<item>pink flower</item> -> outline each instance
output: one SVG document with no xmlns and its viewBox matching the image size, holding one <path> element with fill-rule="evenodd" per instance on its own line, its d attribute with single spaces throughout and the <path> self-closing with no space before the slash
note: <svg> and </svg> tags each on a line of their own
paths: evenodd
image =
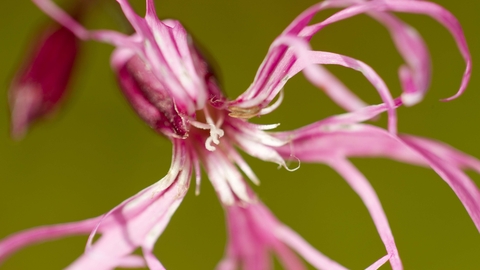
<svg viewBox="0 0 480 270">
<path fill-rule="evenodd" d="M 184 197 L 194 173 L 198 194 L 201 180 L 200 166 L 204 168 L 226 212 L 229 240 L 224 259 L 218 264 L 218 269 L 266 269 L 270 268 L 270 252 L 275 253 L 287 269 L 304 269 L 303 264 L 294 251 L 315 267 L 321 269 L 346 269 L 316 250 L 297 234 L 277 220 L 253 193 L 245 181 L 242 173 L 254 183 L 259 181 L 252 170 L 242 158 L 237 149 L 265 161 L 273 162 L 289 170 L 286 160 L 327 164 L 339 173 L 362 199 L 371 216 L 387 251 L 367 269 L 376 269 L 388 261 L 394 270 L 403 268 L 387 217 L 373 188 L 358 169 L 348 161 L 349 157 L 381 156 L 421 166 L 429 166 L 445 180 L 461 200 L 476 226 L 480 231 L 480 191 L 462 170 L 470 168 L 480 173 L 480 161 L 439 142 L 413 136 L 397 134 L 396 108 L 403 105 L 413 105 L 421 100 L 427 91 L 430 79 L 430 66 L 428 52 L 421 38 L 411 27 L 392 15 L 391 11 L 426 14 L 437 20 L 449 30 L 455 39 L 467 65 L 460 88 L 453 98 L 464 92 L 470 76 L 471 60 L 461 28 L 454 16 L 438 5 L 423 1 L 391 0 L 349 0 L 325 1 L 309 8 L 297 17 L 273 43 L 251 86 L 233 102 L 223 96 L 207 64 L 180 23 L 172 20 L 159 21 L 152 0 L 146 0 L 147 10 L 145 18 L 139 17 L 125 0 L 117 0 L 136 33 L 130 36 L 108 30 L 88 31 L 49 0 L 34 0 L 39 7 L 82 39 L 93 39 L 113 44 L 116 48 L 112 58 L 112 64 L 124 94 L 136 112 L 150 127 L 170 140 L 173 146 L 172 164 L 165 177 L 122 203 L 103 216 L 84 221 L 36 228 L 12 235 L 0 242 L 0 260 L 26 245 L 69 235 L 91 233 L 86 250 L 68 269 L 111 269 L 117 267 L 137 267 L 145 264 L 152 269 L 164 269 L 152 252 L 155 243 Z M 309 44 L 311 37 L 326 25 L 366 12 L 387 27 L 406 63 L 399 71 L 403 92 L 399 98 L 393 98 L 386 85 L 373 69 L 361 61 L 339 54 L 311 50 Z M 330 117 L 296 130 L 284 132 L 268 132 L 279 125 L 259 125 L 247 122 L 249 118 L 270 113 L 281 104 L 283 85 L 301 71 L 313 85 L 321 88 L 337 103 L 350 112 Z M 322 66 L 327 64 L 339 65 L 358 70 L 376 88 L 384 102 L 378 105 L 366 105 Z M 389 121 L 387 130 L 363 122 L 373 118 L 387 111 Z M 343 8 L 323 21 L 308 25 L 314 15 L 327 8 Z M 143 258 L 132 254 L 138 247 L 143 250 Z M 102 235 L 98 240 L 92 241 L 97 232 Z"/>
</svg>

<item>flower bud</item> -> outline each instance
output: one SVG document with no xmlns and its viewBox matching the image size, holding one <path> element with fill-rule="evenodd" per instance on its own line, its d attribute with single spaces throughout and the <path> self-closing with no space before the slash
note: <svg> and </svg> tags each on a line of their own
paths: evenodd
<svg viewBox="0 0 480 270">
<path fill-rule="evenodd" d="M 117 75 L 122 91 L 132 107 L 137 113 L 152 129 L 167 136 L 173 136 L 182 138 L 187 136 L 188 130 L 185 120 L 177 110 L 173 101 L 162 82 L 155 76 L 145 63 L 138 55 L 134 55 L 117 70 Z"/>
<path fill-rule="evenodd" d="M 45 30 L 37 41 L 33 43 L 33 49 L 31 54 L 17 74 L 9 90 L 9 99 L 11 114 L 11 130 L 13 138 L 19 138 L 23 137 L 31 123 L 55 110 L 65 93 L 77 56 L 79 44 L 78 40 L 71 31 L 64 27 L 53 25 Z"/>
<path fill-rule="evenodd" d="M 169 90 L 167 90 L 168 84 L 163 79 L 156 76 L 153 69 L 141 57 L 136 54 L 119 49 L 112 56 L 113 67 L 117 73 L 117 77 L 123 93 L 132 107 L 143 120 L 154 130 L 168 137 L 184 138 L 188 137 L 188 133 L 190 128 L 188 118 L 195 118 L 195 114 L 189 115 L 186 111 L 182 111 L 177 105 Z M 207 92 L 208 98 L 214 106 L 220 104 L 224 98 L 222 93 L 217 84 L 215 75 L 210 65 L 205 59 L 198 48 L 190 41 L 189 50 L 193 66 Z"/>
</svg>

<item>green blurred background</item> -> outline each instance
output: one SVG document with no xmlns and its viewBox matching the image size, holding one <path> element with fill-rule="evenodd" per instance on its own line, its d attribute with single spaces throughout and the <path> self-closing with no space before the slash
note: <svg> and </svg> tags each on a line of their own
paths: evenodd
<svg viewBox="0 0 480 270">
<path fill-rule="evenodd" d="M 143 188 L 163 177 L 170 166 L 171 147 L 168 141 L 158 136 L 137 118 L 121 95 L 109 66 L 110 46 L 93 42 L 86 43 L 68 98 L 56 116 L 35 126 L 24 140 L 17 142 L 10 139 L 6 93 L 12 76 L 35 32 L 48 19 L 29 1 L 0 1 L 0 23 L 1 51 L 0 80 L 4 94 L 0 109 L 0 239 L 19 230 L 41 225 L 79 220 L 100 215 Z M 372 183 L 379 195 L 388 217 L 406 269 L 480 269 L 480 236 L 464 208 L 451 190 L 432 170 L 403 164 L 384 159 L 354 159 L 355 163 Z M 297 231 L 322 252 L 351 269 L 362 269 L 387 253 L 363 204 L 341 177 L 325 165 L 303 164 L 299 171 L 292 172 L 249 158 L 249 162 L 263 183 L 256 190 L 262 199 L 280 219 Z M 185 0 L 181 1 L 156 1 L 159 17 L 180 19 L 216 60 L 225 91 L 234 98 L 248 87 L 271 42 L 298 14 L 317 1 L 266 0 L 260 1 Z M 459 85 L 464 65 L 451 36 L 440 24 L 427 17 L 416 15 L 401 15 L 420 31 L 428 44 L 433 58 L 433 83 L 425 101 L 415 107 L 399 109 L 399 131 L 438 139 L 480 158 L 478 118 L 480 114 L 480 74 L 476 68 L 466 94 L 452 102 L 444 103 L 437 101 L 455 93 Z M 213 269 L 222 256 L 226 239 L 222 210 L 207 178 L 203 178 L 201 195 L 196 197 L 192 189 L 157 243 L 155 252 L 168 269 Z M 402 61 L 384 28 L 366 16 L 359 16 L 326 28 L 314 39 L 313 46 L 318 49 L 338 52 L 358 58 L 371 65 L 385 79 L 395 96 L 400 93 L 397 70 Z M 264 123 L 281 123 L 281 129 L 292 129 L 343 111 L 299 75 L 287 83 L 283 106 L 273 114 L 253 121 Z M 0 269 L 61 269 L 81 254 L 87 237 L 74 237 L 25 248 L 1 265 Z M 456 15 L 463 26 L 475 63 L 480 61 L 479 1 L 461 1 L 435 0 Z M 368 102 L 377 104 L 380 100 L 372 87 L 356 72 L 340 68 L 331 68 L 346 84 Z M 86 24 L 91 28 L 116 28 L 115 5 L 103 5 L 100 9 L 88 15 Z M 471 173 L 472 178 L 480 185 L 480 176 Z M 144 0 L 134 0 L 140 11 Z M 376 123 L 384 126 L 384 118 Z"/>
</svg>

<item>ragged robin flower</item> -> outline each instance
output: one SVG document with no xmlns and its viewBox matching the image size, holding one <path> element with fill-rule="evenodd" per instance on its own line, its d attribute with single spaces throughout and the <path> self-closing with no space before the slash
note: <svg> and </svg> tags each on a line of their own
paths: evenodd
<svg viewBox="0 0 480 270">
<path fill-rule="evenodd" d="M 83 40 L 91 39 L 109 43 L 116 47 L 111 61 L 123 93 L 135 111 L 152 129 L 168 138 L 173 144 L 171 167 L 164 178 L 136 194 L 102 216 L 78 222 L 35 228 L 11 235 L 0 242 L 0 261 L 27 244 L 77 234 L 90 234 L 86 251 L 66 269 L 112 269 L 116 267 L 137 267 L 146 265 L 151 269 L 164 269 L 153 253 L 155 243 L 184 197 L 193 175 L 199 193 L 202 166 L 226 211 L 229 239 L 224 258 L 218 265 L 218 269 L 268 269 L 272 266 L 270 257 L 273 253 L 286 269 L 305 269 L 303 259 L 318 269 L 347 269 L 315 249 L 298 234 L 276 219 L 249 187 L 244 178 L 257 184 L 259 180 L 240 154 L 239 150 L 265 161 L 276 163 L 288 170 L 298 169 L 287 166 L 287 161 L 325 163 L 338 172 L 361 198 L 368 210 L 386 249 L 367 269 L 376 269 L 388 261 L 394 269 L 404 269 L 386 215 L 372 186 L 348 158 L 378 156 L 432 168 L 452 189 L 462 202 L 477 228 L 480 229 L 480 193 L 476 186 L 462 170 L 468 168 L 480 172 L 480 162 L 442 143 L 409 135 L 398 135 L 396 109 L 404 105 L 413 105 L 421 101 L 427 90 L 430 80 L 430 61 L 426 47 L 420 36 L 408 25 L 394 16 L 391 12 L 418 13 L 430 16 L 445 26 L 453 36 L 466 62 L 466 69 L 457 96 L 465 90 L 471 71 L 471 59 L 460 25 L 452 14 L 432 2 L 400 0 L 334 0 L 318 3 L 300 14 L 273 42 L 250 87 L 236 99 L 230 100 L 223 95 L 209 66 L 181 24 L 173 20 L 158 20 L 152 0 L 146 0 L 146 17 L 138 16 L 126 0 L 117 0 L 136 33 L 130 36 L 107 30 L 89 31 L 48 0 L 33 0 L 40 8 Z M 406 64 L 399 69 L 403 90 L 401 97 L 393 98 L 385 83 L 372 68 L 358 60 L 335 53 L 311 50 L 309 40 L 326 25 L 364 13 L 386 26 Z M 288 80 L 301 72 L 314 84 L 349 112 L 329 117 L 293 131 L 272 132 L 278 125 L 261 125 L 248 122 L 253 117 L 269 114 L 281 105 L 284 87 Z M 322 66 L 339 65 L 359 71 L 377 90 L 384 103 L 367 106 Z M 388 129 L 362 123 L 378 116 L 384 112 L 388 115 Z M 321 11 L 330 8 L 341 9 L 320 23 L 309 24 L 312 18 Z M 140 247 L 144 256 L 131 254 Z M 101 237 L 94 241 L 97 232 Z"/>
</svg>

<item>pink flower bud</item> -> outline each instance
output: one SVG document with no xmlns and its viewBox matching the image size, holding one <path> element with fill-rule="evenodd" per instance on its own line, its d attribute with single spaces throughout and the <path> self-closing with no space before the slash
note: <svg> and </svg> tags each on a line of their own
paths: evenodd
<svg viewBox="0 0 480 270">
<path fill-rule="evenodd" d="M 162 82 L 156 77 L 139 56 L 133 55 L 117 72 L 118 78 L 122 91 L 132 107 L 143 120 L 152 128 L 158 132 L 170 136 L 184 137 L 187 136 L 188 128 L 183 117 L 179 114 L 173 101 Z"/>
<path fill-rule="evenodd" d="M 168 90 L 168 85 L 163 78 L 156 76 L 150 65 L 141 59 L 141 57 L 130 52 L 124 55 L 125 51 L 117 50 L 112 57 L 113 63 L 113 67 L 117 74 L 117 77 L 123 93 L 132 107 L 143 120 L 154 130 L 168 137 L 183 138 L 187 138 L 190 127 L 188 119 L 190 115 L 185 112 L 180 110 Z M 219 104 L 224 97 L 220 89 L 217 84 L 214 72 L 197 47 L 191 42 L 189 42 L 189 52 L 191 55 L 193 66 L 207 92 L 208 99 L 215 101 L 212 105 Z"/>
<path fill-rule="evenodd" d="M 56 107 L 64 95 L 77 57 L 79 42 L 73 33 L 65 27 L 53 25 L 44 30 L 39 39 L 33 43 L 33 47 L 32 52 L 25 62 L 23 66 L 16 75 L 9 91 L 9 99 L 12 125 L 11 130 L 13 137 L 19 139 L 24 135 L 32 122 L 52 112 Z"/>
</svg>

